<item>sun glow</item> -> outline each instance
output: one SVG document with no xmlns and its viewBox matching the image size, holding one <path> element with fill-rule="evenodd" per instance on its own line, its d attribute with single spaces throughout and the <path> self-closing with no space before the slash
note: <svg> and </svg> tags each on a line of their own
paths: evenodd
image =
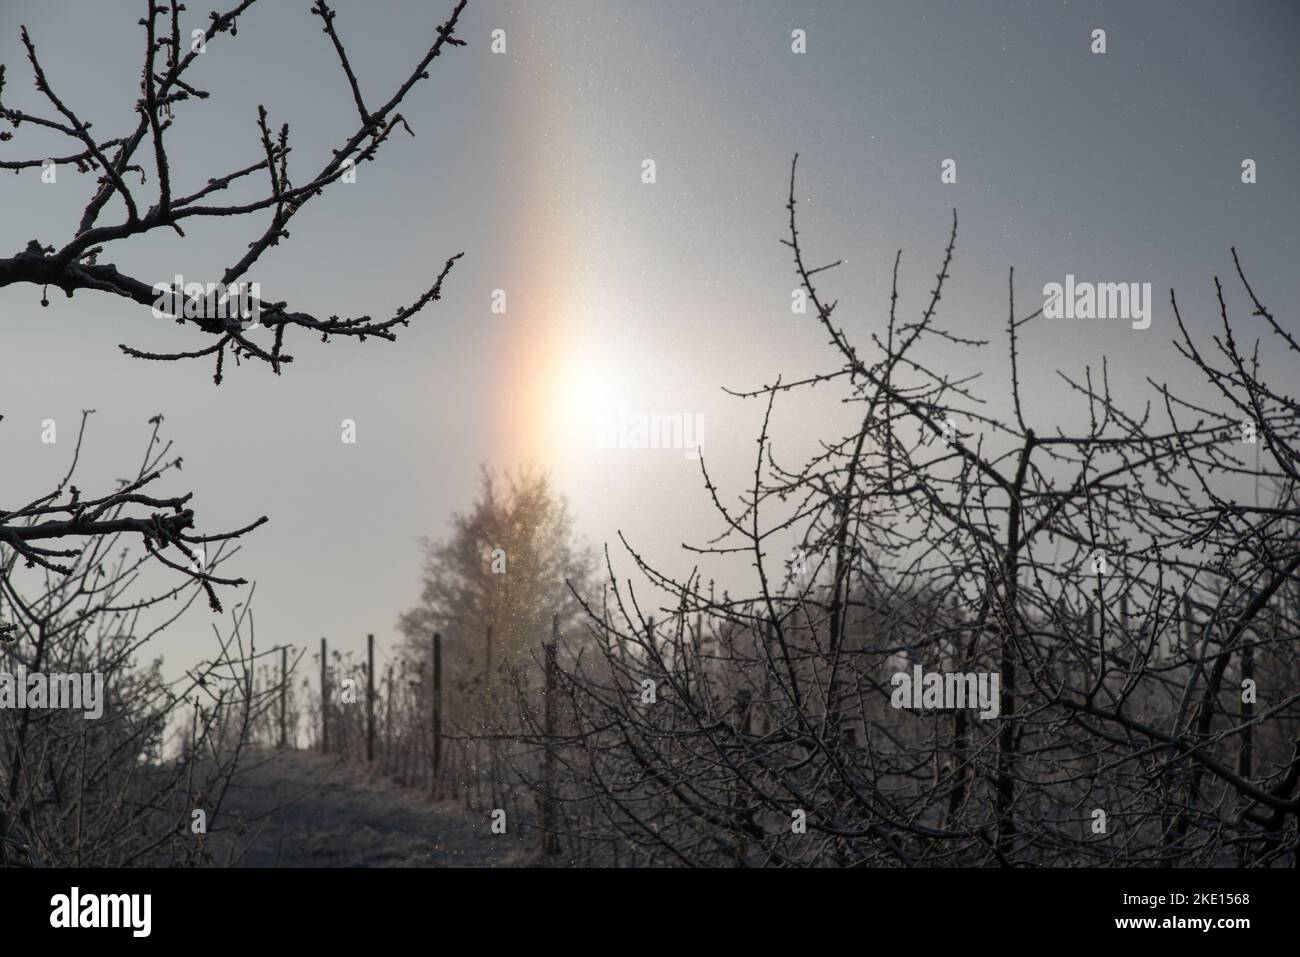
<svg viewBox="0 0 1300 957">
<path fill-rule="evenodd" d="M 552 370 L 547 387 L 548 392 L 545 416 L 548 431 L 558 463 L 570 464 L 588 457 L 596 450 L 600 417 L 627 400 L 628 385 L 625 378 L 630 367 L 620 363 L 603 349 L 591 347 L 578 347 L 570 350 Z"/>
</svg>

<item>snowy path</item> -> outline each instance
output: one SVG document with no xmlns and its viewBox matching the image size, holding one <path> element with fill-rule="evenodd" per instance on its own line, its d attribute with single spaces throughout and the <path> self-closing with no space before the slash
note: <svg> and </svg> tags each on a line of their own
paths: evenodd
<svg viewBox="0 0 1300 957">
<path fill-rule="evenodd" d="M 490 834 L 488 816 L 465 811 L 462 804 L 452 801 L 433 802 L 426 792 L 400 787 L 375 771 L 310 751 L 259 754 L 248 762 L 257 768 L 240 776 L 227 795 L 217 826 L 228 829 L 242 816 L 249 824 L 242 838 L 215 830 L 209 838 L 219 864 L 224 863 L 232 839 L 247 850 L 234 866 L 253 867 L 470 867 L 517 866 L 531 862 L 528 843 L 514 836 Z"/>
</svg>

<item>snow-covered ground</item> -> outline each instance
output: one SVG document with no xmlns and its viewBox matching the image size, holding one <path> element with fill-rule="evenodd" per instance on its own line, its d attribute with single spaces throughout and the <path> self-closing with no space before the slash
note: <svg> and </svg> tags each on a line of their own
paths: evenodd
<svg viewBox="0 0 1300 957">
<path fill-rule="evenodd" d="M 233 842 L 237 849 L 234 867 L 464 867 L 525 866 L 534 862 L 534 840 L 514 832 L 496 836 L 490 832 L 490 812 L 469 812 L 459 801 L 434 801 L 427 792 L 401 787 L 375 770 L 305 750 L 256 754 L 229 791 L 208 839 L 219 864 L 224 864 Z M 243 819 L 242 835 L 226 830 Z"/>
</svg>

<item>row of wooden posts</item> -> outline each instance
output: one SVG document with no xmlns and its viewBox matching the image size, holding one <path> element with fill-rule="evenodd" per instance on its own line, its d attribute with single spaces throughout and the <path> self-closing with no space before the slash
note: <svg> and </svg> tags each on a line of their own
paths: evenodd
<svg viewBox="0 0 1300 957">
<path fill-rule="evenodd" d="M 433 691 L 432 702 L 433 768 L 435 779 L 441 768 L 442 740 L 442 635 L 436 632 L 432 639 L 432 669 Z M 373 762 L 375 754 L 375 640 L 373 634 L 367 634 L 366 745 L 367 761 Z M 329 687 L 327 638 L 320 638 L 320 700 L 321 722 L 320 751 L 329 754 Z M 286 725 L 287 649 L 283 649 L 280 718 L 280 747 L 286 746 Z M 390 681 L 389 699 L 390 719 L 392 694 Z"/>
<path fill-rule="evenodd" d="M 557 648 L 559 632 L 558 615 L 552 615 L 552 641 L 543 644 L 545 661 L 543 725 L 548 745 L 544 750 L 542 761 L 543 800 L 541 810 L 542 848 L 550 854 L 559 850 L 557 828 L 559 816 L 553 788 L 556 777 L 556 758 L 549 744 L 555 737 L 557 715 L 555 702 L 558 682 Z M 433 781 L 437 781 L 442 768 L 443 742 L 442 635 L 435 632 L 431 644 L 432 674 L 432 703 L 431 716 Z M 368 762 L 374 762 L 376 733 L 375 638 L 371 633 L 367 636 L 366 757 Z M 327 639 L 320 638 L 320 702 L 321 720 L 320 749 L 323 754 L 330 752 L 329 693 L 329 664 Z M 281 677 L 279 719 L 279 746 L 284 749 L 288 744 L 287 732 L 288 646 L 281 647 Z M 489 627 L 486 648 L 489 662 L 491 653 L 491 631 Z M 391 719 L 392 694 L 390 677 L 389 706 Z"/>
<path fill-rule="evenodd" d="M 432 637 L 432 761 L 435 778 L 441 769 L 442 749 L 442 636 L 436 632 Z M 555 650 L 558 639 L 558 615 L 552 615 L 552 641 L 545 645 L 545 705 L 544 720 L 548 738 L 553 731 L 554 715 L 552 699 L 556 676 Z M 373 633 L 367 636 L 367 761 L 373 761 L 375 753 L 375 643 Z M 321 660 L 320 686 L 321 702 L 321 729 L 320 746 L 322 753 L 330 752 L 328 714 L 329 697 L 327 639 L 321 638 L 320 646 Z M 281 647 L 281 682 L 279 716 L 279 744 L 281 748 L 287 747 L 287 726 L 288 647 Z M 1183 641 L 1192 641 L 1192 615 L 1190 601 L 1184 598 Z M 1090 633 L 1096 635 L 1100 623 L 1094 616 L 1093 606 L 1088 604 L 1087 619 Z M 486 635 L 487 673 L 491 670 L 492 629 L 489 625 Z M 1126 624 L 1128 618 L 1128 600 L 1126 595 L 1121 598 L 1119 621 Z M 649 627 L 653 633 L 654 621 L 652 617 Z M 547 761 L 553 759 L 548 748 Z"/>
<path fill-rule="evenodd" d="M 440 768 L 442 744 L 442 639 L 440 634 L 434 634 L 432 644 L 433 684 L 432 723 L 433 741 L 433 760 L 435 775 Z M 368 634 L 367 642 L 367 761 L 373 761 L 375 750 L 375 698 L 374 663 L 375 649 L 374 634 Z M 329 702 L 328 651 L 326 638 L 320 638 L 320 675 L 321 725 L 320 749 L 323 754 L 330 751 L 328 711 Z M 281 675 L 279 705 L 279 748 L 288 746 L 287 734 L 288 646 L 281 646 Z M 390 680 L 390 709 L 391 711 L 391 684 Z"/>
</svg>

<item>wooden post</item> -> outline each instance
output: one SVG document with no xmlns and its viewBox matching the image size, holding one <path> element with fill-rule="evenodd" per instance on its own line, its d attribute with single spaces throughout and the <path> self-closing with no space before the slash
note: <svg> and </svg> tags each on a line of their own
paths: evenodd
<svg viewBox="0 0 1300 957">
<path fill-rule="evenodd" d="M 557 691 L 556 647 L 558 640 L 558 614 L 552 614 L 552 641 L 544 646 L 545 656 L 544 725 L 546 743 L 543 758 L 542 852 L 546 855 L 556 854 L 560 850 L 557 830 L 558 824 L 557 803 L 555 797 L 555 763 L 552 743 L 555 735 L 555 698 Z"/>
<path fill-rule="evenodd" d="M 321 753 L 329 753 L 328 728 L 328 717 L 329 699 L 328 688 L 327 639 L 321 638 L 321 661 L 320 682 L 321 714 Z"/>
<path fill-rule="evenodd" d="M 649 668 L 653 663 L 657 650 L 655 626 L 655 618 L 651 616 L 646 619 L 647 628 L 646 635 L 646 642 L 647 652 L 645 662 L 646 667 Z"/>
<path fill-rule="evenodd" d="M 1252 724 L 1255 713 L 1254 701 L 1245 700 L 1243 694 L 1242 711 L 1242 736 L 1238 759 L 1238 774 L 1244 779 L 1248 780 L 1253 772 L 1253 729 Z M 1243 681 L 1250 680 L 1253 686 L 1255 677 L 1254 644 L 1252 640 L 1248 640 L 1242 645 L 1241 676 Z M 1248 845 L 1243 844 L 1240 848 L 1244 851 Z"/>
<path fill-rule="evenodd" d="M 695 682 L 697 687 L 704 687 L 706 680 L 704 673 L 704 664 L 702 643 L 703 637 L 703 627 L 702 614 L 697 612 L 695 619 L 695 625 L 691 632 L 692 638 L 692 649 L 693 659 L 692 664 L 695 674 Z"/>
<path fill-rule="evenodd" d="M 1248 702 L 1242 694 L 1242 732 L 1237 761 L 1237 773 L 1243 780 L 1250 780 L 1253 773 L 1253 723 L 1255 714 L 1254 693 Z M 1243 637 L 1247 639 L 1242 646 L 1241 669 L 1240 675 L 1243 683 L 1250 679 L 1253 689 L 1255 672 L 1253 633 L 1248 633 Z M 1238 867 L 1244 867 L 1248 864 L 1251 847 L 1250 842 L 1242 842 L 1238 848 Z M 1277 637 L 1277 618 L 1273 616 L 1273 636 Z"/>
<path fill-rule="evenodd" d="M 384 743 L 384 762 L 386 767 L 391 767 L 393 742 L 392 729 L 393 685 L 393 667 L 391 663 L 386 668 L 385 736 Z"/>
<path fill-rule="evenodd" d="M 287 646 L 282 646 L 281 667 L 280 701 L 279 722 L 280 730 L 279 747 L 283 750 L 287 745 L 286 703 L 288 682 L 287 671 L 287 659 L 288 651 Z"/>
<path fill-rule="evenodd" d="M 413 747 L 409 743 L 405 747 L 401 747 L 396 757 L 396 764 L 399 781 L 403 786 L 408 786 L 410 782 L 409 774 Z M 407 662 L 405 656 L 401 661 L 398 682 L 398 693 L 401 694 L 411 687 L 406 678 L 407 670 Z"/>
<path fill-rule="evenodd" d="M 442 688 L 441 634 L 435 633 L 433 640 L 432 699 L 433 763 L 433 787 L 436 792 L 441 766 L 442 735 L 441 728 Z"/>
<path fill-rule="evenodd" d="M 374 758 L 375 726 L 374 704 L 375 694 L 374 667 L 374 634 L 368 634 L 367 702 L 367 761 L 372 762 Z"/>
<path fill-rule="evenodd" d="M 765 738 L 771 730 L 772 696 L 772 689 L 771 684 L 772 674 L 775 669 L 775 655 L 777 647 L 774 624 L 770 619 L 765 623 L 766 649 L 764 656 L 764 692 L 761 733 Z"/>
</svg>

